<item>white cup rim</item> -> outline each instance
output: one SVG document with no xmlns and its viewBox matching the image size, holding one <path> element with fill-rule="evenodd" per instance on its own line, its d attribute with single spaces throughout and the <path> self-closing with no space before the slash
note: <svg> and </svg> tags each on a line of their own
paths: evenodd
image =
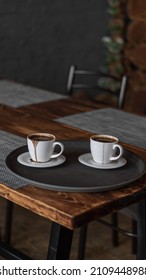
<svg viewBox="0 0 146 280">
<path fill-rule="evenodd" d="M 99 138 L 112 139 L 113 140 L 112 144 L 113 142 L 116 143 L 119 141 L 117 137 L 111 135 L 103 134 L 95 134 L 91 136 L 90 139 L 90 140 L 95 141 L 94 138 L 96 138 L 96 141 L 97 143 Z M 106 143 L 101 141 L 100 141 L 99 143 Z"/>
<path fill-rule="evenodd" d="M 56 140 L 56 139 L 55 135 L 49 133 L 43 132 L 35 132 L 37 133 L 32 133 L 27 136 L 27 139 L 32 140 L 31 137 L 36 136 L 36 137 L 39 136 L 39 137 L 42 136 L 48 137 L 48 141 L 55 140 Z M 43 140 L 38 140 L 39 143 L 39 141 L 43 142 Z M 53 139 L 49 139 L 49 137 L 51 138 Z M 45 142 L 47 141 L 46 139 Z"/>
</svg>

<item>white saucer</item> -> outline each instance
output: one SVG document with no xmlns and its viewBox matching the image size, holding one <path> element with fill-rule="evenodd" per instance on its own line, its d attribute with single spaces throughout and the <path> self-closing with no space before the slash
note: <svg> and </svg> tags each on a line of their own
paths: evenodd
<svg viewBox="0 0 146 280">
<path fill-rule="evenodd" d="M 78 158 L 79 162 L 80 162 L 85 165 L 88 166 L 99 169 L 113 169 L 121 167 L 125 165 L 127 161 L 126 160 L 125 158 L 121 158 L 117 160 L 107 164 L 103 164 L 97 163 L 94 162 L 91 154 L 89 153 L 85 154 L 84 154 L 78 157 L 80 158 Z"/>
<path fill-rule="evenodd" d="M 62 155 L 57 158 L 51 159 L 50 161 L 42 163 L 38 162 L 40 163 L 33 162 L 31 159 L 29 152 L 24 152 L 26 153 L 20 154 L 17 158 L 18 162 L 23 165 L 31 167 L 41 168 L 52 167 L 57 166 L 61 164 L 66 160 L 65 156 Z"/>
</svg>

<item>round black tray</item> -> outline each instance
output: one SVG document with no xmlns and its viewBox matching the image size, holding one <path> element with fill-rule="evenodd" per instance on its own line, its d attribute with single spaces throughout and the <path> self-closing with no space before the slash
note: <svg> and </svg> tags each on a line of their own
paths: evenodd
<svg viewBox="0 0 146 280">
<path fill-rule="evenodd" d="M 98 192 L 111 190 L 121 188 L 138 179 L 145 173 L 146 166 L 143 160 L 135 154 L 125 149 L 123 157 L 127 160 L 126 165 L 122 167 L 115 169 L 97 169 L 83 165 L 78 161 L 78 157 L 83 154 L 90 152 L 89 142 L 85 141 L 62 141 L 65 147 L 64 154 L 67 160 L 62 164 L 56 167 L 44 168 L 40 168 L 28 167 L 21 164 L 17 161 L 17 157 L 21 154 L 28 151 L 26 146 L 18 148 L 10 153 L 7 157 L 5 162 L 8 169 L 16 175 L 17 177 L 25 179 L 27 182 L 39 187 L 42 188 L 53 190 L 71 192 Z"/>
</svg>

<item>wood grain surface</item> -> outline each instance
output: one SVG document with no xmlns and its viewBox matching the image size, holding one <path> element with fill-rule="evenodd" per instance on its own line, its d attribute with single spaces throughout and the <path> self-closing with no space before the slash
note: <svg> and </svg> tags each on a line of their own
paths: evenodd
<svg viewBox="0 0 146 280">
<path fill-rule="evenodd" d="M 8 187 L 6 185 L 0 184 L 0 196 L 12 201 L 17 204 L 48 219 L 56 222 L 70 229 L 74 229 L 94 220 L 97 218 L 113 212 L 136 202 L 146 199 L 146 176 L 143 176 L 141 179 L 119 190 L 109 191 L 101 193 L 70 193 L 58 191 L 45 190 L 31 185 L 15 190 Z M 25 137 L 30 133 L 38 131 L 43 131 L 55 134 L 58 140 L 65 139 L 71 139 L 75 140 L 84 139 L 88 140 L 91 134 L 81 129 L 77 129 L 63 124 L 57 123 L 56 118 L 82 112 L 90 111 L 94 109 L 106 107 L 106 105 L 104 105 L 89 101 L 79 101 L 72 98 L 48 102 L 32 105 L 15 109 L 10 107 L 1 105 L 0 108 L 1 113 L 0 116 L 0 129 Z M 146 151 L 139 148 L 133 147 L 124 143 L 122 143 L 125 148 L 134 152 L 146 161 Z"/>
</svg>

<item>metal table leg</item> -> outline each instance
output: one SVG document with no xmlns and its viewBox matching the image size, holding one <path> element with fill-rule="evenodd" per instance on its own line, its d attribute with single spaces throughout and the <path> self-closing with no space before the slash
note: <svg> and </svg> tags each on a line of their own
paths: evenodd
<svg viewBox="0 0 146 280">
<path fill-rule="evenodd" d="M 83 260 L 85 256 L 86 241 L 87 237 L 87 231 L 88 227 L 89 226 L 85 225 L 81 227 L 80 230 L 79 240 L 78 253 L 78 258 L 79 260 Z"/>
<path fill-rule="evenodd" d="M 137 230 L 137 259 L 142 260 L 146 259 L 146 201 L 143 201 L 138 204 L 138 213 Z"/>
<path fill-rule="evenodd" d="M 6 215 L 5 222 L 4 237 L 4 242 L 8 244 L 10 244 L 11 234 L 12 225 L 13 209 L 13 202 L 9 201 L 8 199 L 6 202 L 7 203 L 6 206 Z"/>
<path fill-rule="evenodd" d="M 54 260 L 56 259 L 61 260 L 69 259 L 71 247 L 73 234 L 73 230 L 70 230 L 54 222 L 52 224 L 50 239 L 49 247 L 47 257 L 47 259 Z"/>
</svg>

